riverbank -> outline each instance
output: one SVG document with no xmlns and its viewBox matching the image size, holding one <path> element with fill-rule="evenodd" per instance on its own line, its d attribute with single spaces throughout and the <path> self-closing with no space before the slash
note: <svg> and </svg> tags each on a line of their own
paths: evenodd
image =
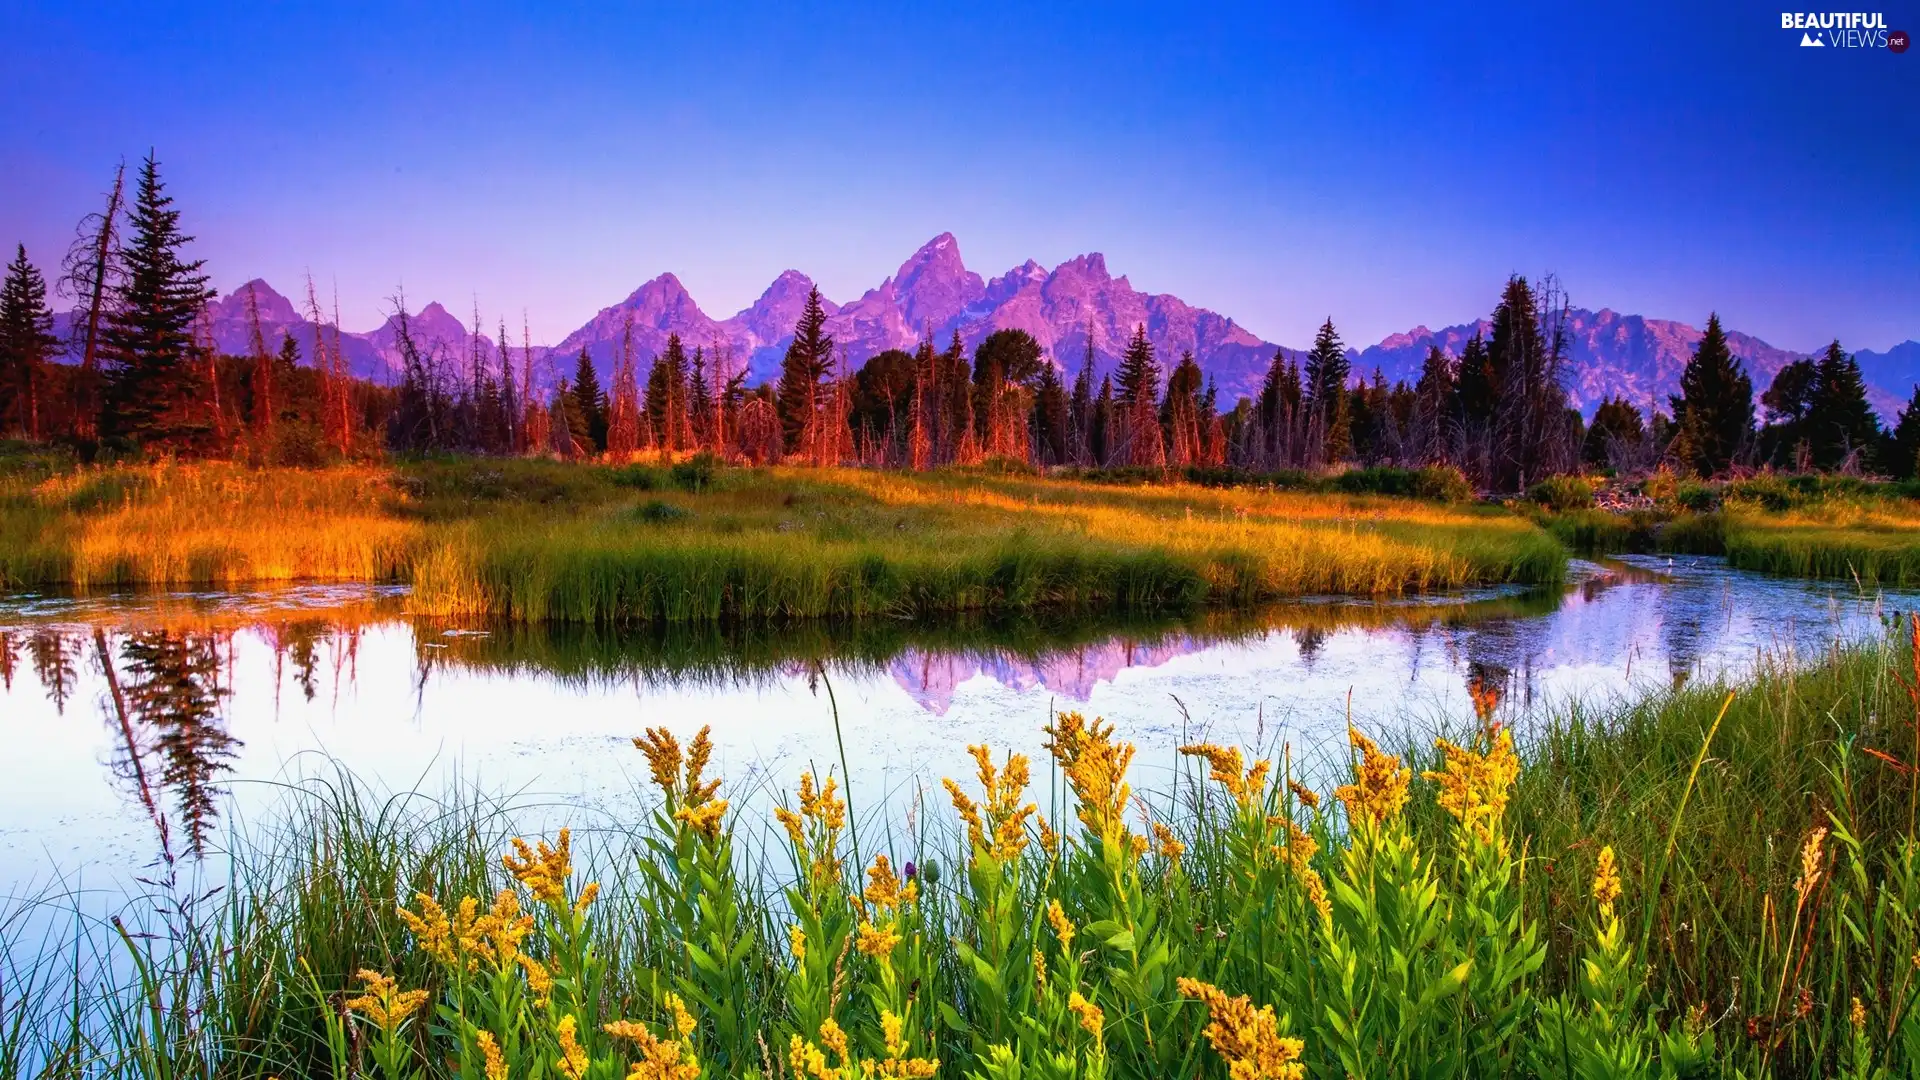
<svg viewBox="0 0 1920 1080">
<path fill-rule="evenodd" d="M 1066 610 L 1140 612 L 1251 605 L 1306 594 L 1385 596 L 1496 583 L 1552 583 L 1565 576 L 1565 552 L 1534 525 L 1500 510 L 1389 498 L 1171 486 L 1131 488 L 979 470 L 908 474 L 845 470 L 727 469 L 704 464 L 601 466 L 515 460 L 451 459 L 315 471 L 169 465 L 11 471 L 0 482 L 0 588 L 218 587 L 294 580 L 408 583 L 416 614 L 589 622 L 681 622 Z"/>
<path fill-rule="evenodd" d="M 748 799 L 655 736 L 636 760 L 661 786 L 632 805 L 577 816 L 572 855 L 501 867 L 517 829 L 552 812 L 474 793 L 380 795 L 345 776 L 290 792 L 280 814 L 241 832 L 227 889 L 179 908 L 125 907 L 131 940 L 106 935 L 77 985 L 62 967 L 72 952 L 9 933 L 0 1072 L 64 1053 L 118 1075 L 387 1075 L 381 1058 L 438 1077 L 465 1054 L 482 1064 L 486 1030 L 516 1075 L 567 1055 L 565 1017 L 583 1054 L 616 1075 L 638 1049 L 602 1028 L 629 1019 L 715 1076 L 780 1070 L 793 1036 L 833 1054 L 821 1031 L 831 1014 L 857 1059 L 887 1057 L 883 1008 L 898 1020 L 903 1059 L 941 1060 L 940 1075 L 986 1074 L 1000 1052 L 1026 1058 L 1046 1047 L 1115 1076 L 1213 1075 L 1205 992 L 1177 982 L 1195 978 L 1288 1016 L 1310 1075 L 1339 1075 L 1348 1034 L 1325 1017 L 1354 1010 L 1369 1045 L 1404 1045 L 1402 1064 L 1529 1062 L 1612 1047 L 1754 1075 L 1833 1075 L 1859 1051 L 1897 1073 L 1906 1068 L 1920 876 L 1913 865 L 1914 701 L 1899 680 L 1915 668 L 1904 632 L 1794 665 L 1777 656 L 1739 686 L 1699 685 L 1617 705 L 1560 710 L 1527 725 L 1487 687 L 1478 714 L 1453 717 L 1451 735 L 1469 751 L 1443 756 L 1419 739 L 1401 767 L 1370 751 L 1348 790 L 1287 784 L 1317 772 L 1281 758 L 1250 774 L 1255 749 L 1189 757 L 1170 784 L 1129 766 L 1125 732 L 1055 721 L 1062 795 L 1024 794 L 1025 771 L 1003 759 L 907 815 L 871 790 L 785 796 L 797 831 L 716 802 Z M 477 896 L 482 915 L 504 888 L 531 934 L 438 937 L 430 895 L 460 924 L 459 898 Z M 354 973 L 365 967 L 427 997 L 388 1040 Z M 1618 882 L 1594 896 L 1602 849 L 1610 851 Z M 1329 977 L 1349 956 L 1359 977 L 1350 988 Z M 1587 959 L 1602 963 L 1600 984 L 1575 979 Z M 670 722 L 688 752 L 697 724 Z M 1519 733 L 1511 759 L 1499 731 Z"/>
</svg>

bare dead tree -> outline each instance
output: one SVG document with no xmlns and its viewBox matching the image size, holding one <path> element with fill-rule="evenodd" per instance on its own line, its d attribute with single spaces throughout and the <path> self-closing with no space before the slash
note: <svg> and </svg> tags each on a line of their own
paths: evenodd
<svg viewBox="0 0 1920 1080">
<path fill-rule="evenodd" d="M 250 282 L 247 287 L 246 300 L 252 358 L 251 388 L 252 396 L 253 426 L 263 443 L 270 441 L 273 417 L 272 358 L 267 350 L 261 325 L 255 285 Z"/>
<path fill-rule="evenodd" d="M 123 187 L 125 164 L 120 162 L 103 213 L 87 215 L 78 225 L 77 235 L 64 260 L 60 291 L 76 301 L 84 315 L 73 327 L 74 346 L 80 353 L 81 364 L 74 384 L 75 434 L 82 438 L 92 438 L 97 433 L 100 339 L 102 322 L 113 291 L 113 280 L 118 258 L 118 222 L 123 209 Z"/>
</svg>

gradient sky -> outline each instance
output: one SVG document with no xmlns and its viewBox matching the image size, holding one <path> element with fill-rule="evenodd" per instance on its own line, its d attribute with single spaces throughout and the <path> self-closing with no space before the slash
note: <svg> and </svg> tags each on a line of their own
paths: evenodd
<svg viewBox="0 0 1920 1080">
<path fill-rule="evenodd" d="M 349 330 L 376 326 L 392 293 L 531 321 L 536 340 L 554 341 L 652 276 L 671 269 L 715 318 L 748 305 L 781 269 L 799 267 L 842 302 L 877 284 L 933 234 L 954 231 L 971 268 L 989 277 L 1030 257 L 1048 266 L 1093 249 L 1138 287 L 1225 312 L 1267 339 L 1302 346 L 1329 313 L 1356 345 L 1421 323 L 1436 327 L 1485 314 L 1508 272 L 1557 272 L 1576 304 L 1702 323 L 1708 311 L 1783 348 L 1812 349 L 1837 335 L 1848 347 L 1881 349 L 1920 334 L 1920 51 L 1802 49 L 1773 4 L 1256 4 L 1193 15 L 1182 4 L 750 5 L 668 4 L 562 12 L 481 1 L 442 9 L 392 4 L 103 4 L 9 0 L 0 11 L 0 239 L 51 265 L 109 181 L 114 164 L 154 148 L 220 290 L 259 275 L 293 295 L 307 272 L 338 294 Z M 1920 0 L 1896 0 L 1887 24 L 1920 32 Z"/>
</svg>

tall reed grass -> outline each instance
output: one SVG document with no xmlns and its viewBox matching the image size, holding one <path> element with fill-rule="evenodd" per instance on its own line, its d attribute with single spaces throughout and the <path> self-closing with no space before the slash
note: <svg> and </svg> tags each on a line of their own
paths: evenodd
<svg viewBox="0 0 1920 1080">
<path fill-rule="evenodd" d="M 1571 709 L 1523 727 L 1485 686 L 1448 740 L 1395 756 L 1356 731 L 1334 791 L 1309 785 L 1293 760 L 1207 744 L 1186 747 L 1170 787 L 1135 790 L 1131 746 L 1100 720 L 1053 716 L 1044 771 L 1057 795 L 1033 798 L 1034 764 L 977 747 L 975 776 L 856 818 L 838 776 L 802 775 L 768 822 L 739 808 L 762 797 L 711 776 L 708 742 L 653 728 L 635 742 L 654 787 L 638 809 L 615 820 L 583 817 L 534 845 L 516 839 L 516 823 L 555 824 L 538 808 L 474 798 L 379 797 L 348 779 L 300 788 L 277 825 L 241 838 L 226 890 L 188 902 L 164 895 L 154 931 L 86 939 L 138 959 L 116 965 L 9 934 L 0 1014 L 0 1065 L 12 1074 L 156 1076 L 974 1077 L 1901 1076 L 1920 1065 L 1917 787 L 1916 622 L 1906 633 L 1813 658 L 1774 657 L 1741 684 L 1692 686 L 1613 706 Z"/>
</svg>

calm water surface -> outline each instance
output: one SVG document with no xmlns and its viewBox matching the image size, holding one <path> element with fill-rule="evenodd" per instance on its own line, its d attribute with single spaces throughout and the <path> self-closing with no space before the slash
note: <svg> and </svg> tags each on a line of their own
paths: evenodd
<svg viewBox="0 0 1920 1080">
<path fill-rule="evenodd" d="M 1271 748 L 1284 740 L 1308 763 L 1338 743 L 1349 707 L 1359 726 L 1391 734 L 1469 715 L 1467 685 L 1477 679 L 1501 686 L 1509 720 L 1523 725 L 1552 703 L 1605 698 L 1741 670 L 1763 649 L 1807 655 L 1877 632 L 1883 619 L 1920 604 L 1920 594 L 1767 578 L 1730 570 L 1716 559 L 1635 559 L 1575 566 L 1574 585 L 1546 592 L 1496 590 L 1387 603 L 1326 600 L 1242 615 L 1125 623 L 1003 623 L 815 625 L 772 631 L 612 632 L 430 623 L 407 618 L 401 591 L 338 587 L 78 599 L 15 595 L 0 604 L 0 890 L 120 879 L 152 864 L 162 839 L 177 856 L 221 846 L 230 827 L 266 817 L 289 780 L 330 773 L 336 762 L 386 790 L 439 789 L 458 776 L 547 805 L 627 812 L 644 768 L 629 739 L 648 725 L 665 725 L 684 736 L 711 723 L 730 793 L 761 799 L 808 767 L 846 769 L 860 805 L 909 798 L 918 785 L 971 771 L 964 747 L 981 741 L 1038 755 L 1052 707 L 1105 716 L 1139 747 L 1137 785 L 1160 783 L 1179 743 L 1199 737 Z"/>
</svg>

